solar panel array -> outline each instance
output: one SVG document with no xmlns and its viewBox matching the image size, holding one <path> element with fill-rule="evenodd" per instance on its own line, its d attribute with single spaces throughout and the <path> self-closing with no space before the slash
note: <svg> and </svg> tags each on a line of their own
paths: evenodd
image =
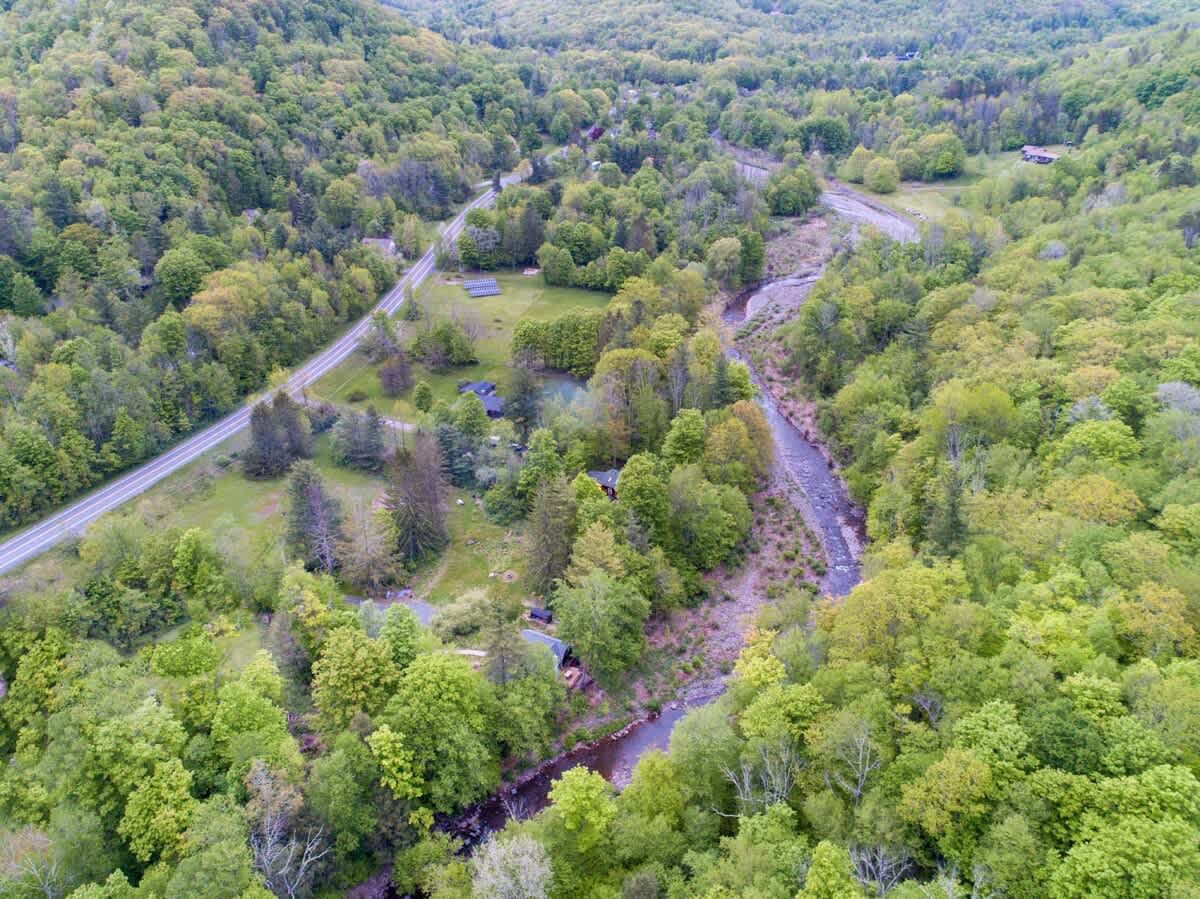
<svg viewBox="0 0 1200 899">
<path fill-rule="evenodd" d="M 496 279 L 480 279 L 476 280 L 468 280 L 463 282 L 463 286 L 468 292 L 470 296 L 475 298 L 499 295 L 501 291 Z"/>
</svg>

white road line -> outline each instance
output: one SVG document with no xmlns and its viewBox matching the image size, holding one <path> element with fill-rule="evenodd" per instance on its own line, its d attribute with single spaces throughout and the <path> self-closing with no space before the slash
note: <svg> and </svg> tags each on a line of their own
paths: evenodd
<svg viewBox="0 0 1200 899">
<path fill-rule="evenodd" d="M 240 431 L 249 423 L 252 407 L 268 393 L 253 395 L 238 409 L 152 460 L 128 472 L 91 494 L 70 504 L 0 544 L 0 573 L 7 571 L 38 554 L 130 499 Z M 298 368 L 283 386 L 292 396 L 319 379 L 351 355 L 371 325 L 368 313 L 332 344 Z M 402 305 L 407 287 L 417 287 L 435 268 L 435 247 L 431 247 L 378 302 L 372 310 L 392 314 Z M 465 207 L 442 231 L 442 237 L 454 239 L 464 226 L 466 214 L 472 209 L 492 204 L 496 194 L 489 188 Z M 520 179 L 506 178 L 505 184 Z"/>
</svg>

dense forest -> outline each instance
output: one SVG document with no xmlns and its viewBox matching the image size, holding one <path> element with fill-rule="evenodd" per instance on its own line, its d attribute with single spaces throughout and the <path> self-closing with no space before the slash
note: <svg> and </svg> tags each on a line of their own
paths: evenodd
<svg viewBox="0 0 1200 899">
<path fill-rule="evenodd" d="M 368 309 L 395 278 L 394 262 L 361 246 L 360 237 L 396 234 L 410 259 L 426 241 L 422 220 L 443 218 L 482 175 L 512 167 L 517 148 L 505 132 L 532 103 L 526 87 L 484 59 L 362 4 L 81 4 L 66 15 L 51 4 L 6 4 L 3 19 L 0 214 L 0 311 L 0 375 L 5 391 L 0 413 L 0 529 L 22 523 L 120 469 L 156 454 L 180 435 L 232 409 L 241 397 L 264 386 L 273 370 L 295 365 Z"/>
<path fill-rule="evenodd" d="M 432 244 L 442 270 L 513 274 L 567 305 L 521 319 L 503 336 L 503 403 L 472 374 L 496 351 L 478 317 L 411 296 L 397 320 L 377 314 L 359 353 L 380 398 L 402 398 L 412 420 L 398 424 L 368 405 L 275 395 L 254 407 L 246 448 L 220 462 L 234 485 L 278 483 L 283 499 L 261 530 L 113 513 L 54 558 L 55 577 L 13 577 L 0 591 L 0 896 L 123 899 L 398 895 L 528 899 L 780 899 L 854 896 L 1184 899 L 1200 893 L 1200 40 L 1191 3 L 1078 1 L 1032 10 L 977 2 L 531 3 L 507 2 L 76 4 L 23 0 L 0 14 L 0 529 L 27 521 L 240 404 L 366 313 L 409 260 Z M 833 215 L 817 205 L 835 176 L 884 197 L 945 189 L 949 208 L 909 244 L 831 224 L 830 259 L 794 317 L 743 347 L 749 360 L 776 359 L 788 392 L 801 398 L 867 523 L 861 582 L 845 596 L 822 595 L 819 541 L 799 527 L 726 668 L 722 694 L 679 720 L 666 751 L 645 751 L 622 790 L 580 766 L 553 781 L 545 808 L 464 844 L 457 816 L 534 764 L 665 705 L 704 661 L 704 628 L 778 533 L 774 440 L 750 366 L 728 355 L 718 307 L 765 276 L 774 240 Z M 519 602 L 488 569 L 422 622 L 418 605 L 389 601 L 450 561 L 462 509 L 520 540 Z M 521 636 L 535 605 L 595 684 L 569 690 L 556 655 Z M 446 242 L 435 232 L 483 183 L 518 169 L 523 175 Z M 989 168 L 988 161 L 1032 143 L 1061 145 L 1053 165 Z M 345 508 L 340 477 L 377 492 L 373 503 Z M 762 179 L 746 178 L 731 153 L 763 162 Z M 399 254 L 380 254 L 362 238 L 393 238 Z M 667 643 L 678 620 L 697 631 Z"/>
</svg>

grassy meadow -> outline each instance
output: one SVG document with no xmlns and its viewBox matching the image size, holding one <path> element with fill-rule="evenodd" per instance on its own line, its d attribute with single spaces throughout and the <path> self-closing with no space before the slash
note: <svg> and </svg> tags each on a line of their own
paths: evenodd
<svg viewBox="0 0 1200 899">
<path fill-rule="evenodd" d="M 520 273 L 495 275 L 503 293 L 494 297 L 470 298 L 462 286 L 462 280 L 469 277 L 491 277 L 491 274 L 459 276 L 436 273 L 418 292 L 417 300 L 428 317 L 453 316 L 472 325 L 478 333 L 476 347 L 480 362 L 435 373 L 422 365 L 414 365 L 414 381 L 424 379 L 430 383 L 435 398 L 451 402 L 457 395 L 457 386 L 461 380 L 486 380 L 496 382 L 501 396 L 508 385 L 511 336 L 516 323 L 523 319 L 550 320 L 574 308 L 603 308 L 611 297 L 605 293 L 569 287 L 547 287 L 540 276 L 526 276 Z M 316 382 L 310 394 L 338 404 L 364 409 L 372 403 L 383 416 L 411 421 L 420 414 L 412 405 L 410 393 L 393 399 L 382 394 L 377 375 L 378 367 L 357 354 Z M 420 322 L 398 321 L 402 334 L 409 335 L 422 326 Z"/>
</svg>

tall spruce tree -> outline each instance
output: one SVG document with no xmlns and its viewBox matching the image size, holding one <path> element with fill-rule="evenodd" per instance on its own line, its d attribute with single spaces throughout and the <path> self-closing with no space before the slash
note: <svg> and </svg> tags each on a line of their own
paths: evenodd
<svg viewBox="0 0 1200 899">
<path fill-rule="evenodd" d="M 441 457 L 436 440 L 428 434 L 417 434 L 410 445 L 398 450 L 389 468 L 389 481 L 384 505 L 392 519 L 396 556 L 404 563 L 418 562 L 440 551 L 450 541 L 446 521 L 445 490 L 442 473 Z"/>
<path fill-rule="evenodd" d="M 243 467 L 246 474 L 253 478 L 278 477 L 297 459 L 310 457 L 312 453 L 312 438 L 309 422 L 302 408 L 282 391 L 277 393 L 271 403 L 260 403 L 252 410 L 250 444 L 243 457 Z"/>
<path fill-rule="evenodd" d="M 531 589 L 542 595 L 548 594 L 567 568 L 575 535 L 576 515 L 576 504 L 573 491 L 563 475 L 559 474 L 543 482 L 535 491 L 528 525 L 527 548 L 527 575 Z"/>
<path fill-rule="evenodd" d="M 370 405 L 365 413 L 350 412 L 342 415 L 335 427 L 333 438 L 334 459 L 340 464 L 366 471 L 379 471 L 383 466 L 386 452 L 383 421 L 374 407 Z"/>
<path fill-rule="evenodd" d="M 289 500 L 287 538 L 288 547 L 309 567 L 331 572 L 337 567 L 339 546 L 343 539 L 341 505 L 326 489 L 319 472 L 311 462 L 303 461 L 292 466 L 287 489 Z"/>
</svg>

